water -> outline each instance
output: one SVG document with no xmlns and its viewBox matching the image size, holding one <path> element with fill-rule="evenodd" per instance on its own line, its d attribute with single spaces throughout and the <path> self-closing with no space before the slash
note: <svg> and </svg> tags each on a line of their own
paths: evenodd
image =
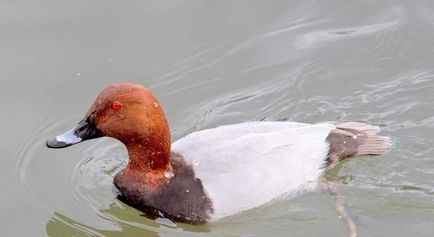
<svg viewBox="0 0 434 237">
<path fill-rule="evenodd" d="M 310 122 L 329 120 L 360 121 L 381 125 L 384 133 L 394 138 L 395 147 L 389 154 L 379 157 L 366 157 L 347 162 L 327 174 L 328 179 L 337 181 L 356 221 L 360 236 L 432 236 L 434 232 L 434 152 L 433 113 L 434 91 L 434 5 L 432 1 L 354 1 L 206 2 L 180 1 L 169 3 L 137 1 L 126 3 L 115 1 L 39 1 L 0 1 L 0 94 L 2 115 L 0 120 L 2 163 L 0 167 L 0 185 L 4 188 L 0 200 L 0 224 L 4 236 L 288 236 L 347 236 L 346 226 L 336 213 L 333 197 L 326 194 L 312 194 L 255 209 L 217 223 L 196 227 L 163 220 L 151 221 L 116 199 L 112 183 L 113 175 L 126 164 L 126 149 L 115 140 L 106 138 L 87 142 L 61 150 L 46 149 L 44 144 L 46 139 L 67 129 L 80 120 L 101 89 L 115 82 L 128 81 L 146 85 L 156 94 L 169 119 L 174 140 L 194 131 L 223 124 L 257 120 L 284 120 Z"/>
</svg>

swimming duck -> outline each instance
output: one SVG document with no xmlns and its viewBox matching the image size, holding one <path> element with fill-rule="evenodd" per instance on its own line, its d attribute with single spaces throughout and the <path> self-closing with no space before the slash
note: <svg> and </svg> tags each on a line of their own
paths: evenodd
<svg viewBox="0 0 434 237">
<path fill-rule="evenodd" d="M 112 85 L 101 92 L 82 120 L 72 129 L 47 141 L 46 145 L 51 148 L 63 148 L 87 140 L 105 136 L 115 138 L 124 144 L 128 151 L 129 161 L 127 166 L 115 176 L 114 183 L 120 193 L 119 199 L 127 204 L 138 209 L 151 218 L 165 217 L 175 221 L 195 224 L 213 221 L 257 207 L 280 198 L 296 196 L 303 193 L 315 190 L 324 172 L 334 166 L 340 161 L 357 156 L 385 154 L 389 149 L 391 143 L 388 137 L 378 135 L 379 127 L 357 122 L 326 122 L 314 124 L 275 121 L 247 122 L 221 126 L 192 133 L 172 144 L 168 123 L 161 107 L 154 95 L 146 88 L 138 84 L 123 83 Z"/>
</svg>

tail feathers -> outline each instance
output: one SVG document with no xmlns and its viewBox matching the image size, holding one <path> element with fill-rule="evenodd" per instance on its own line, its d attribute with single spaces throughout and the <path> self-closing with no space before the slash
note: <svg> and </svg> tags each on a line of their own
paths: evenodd
<svg viewBox="0 0 434 237">
<path fill-rule="evenodd" d="M 386 136 L 381 136 L 377 134 L 381 131 L 380 127 L 363 123 L 355 122 L 347 122 L 341 123 L 336 125 L 337 129 L 339 129 L 353 133 L 358 142 L 357 151 L 356 156 L 367 155 L 379 155 L 387 153 L 390 149 L 392 144 L 390 138 Z"/>
</svg>

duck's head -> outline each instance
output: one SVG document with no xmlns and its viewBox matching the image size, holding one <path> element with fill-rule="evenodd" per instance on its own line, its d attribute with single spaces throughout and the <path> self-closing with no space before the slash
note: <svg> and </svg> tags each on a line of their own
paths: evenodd
<svg viewBox="0 0 434 237">
<path fill-rule="evenodd" d="M 62 148 L 79 143 L 83 141 L 104 136 L 112 137 L 120 141 L 126 145 L 130 154 L 130 158 L 135 153 L 152 153 L 153 156 L 167 156 L 170 152 L 170 134 L 166 118 L 163 111 L 154 95 L 147 89 L 141 85 L 128 83 L 121 83 L 112 85 L 101 92 L 82 120 L 73 128 L 62 134 L 46 141 L 46 145 L 51 148 Z"/>
</svg>

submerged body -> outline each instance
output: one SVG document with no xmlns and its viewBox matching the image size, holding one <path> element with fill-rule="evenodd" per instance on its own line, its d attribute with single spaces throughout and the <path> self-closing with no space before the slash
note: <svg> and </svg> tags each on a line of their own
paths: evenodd
<svg viewBox="0 0 434 237">
<path fill-rule="evenodd" d="M 89 110 L 84 119 L 73 129 L 48 141 L 47 146 L 54 148 L 62 148 L 85 140 L 103 136 L 113 137 L 124 143 L 128 149 L 129 163 L 126 168 L 116 175 L 114 182 L 121 194 L 121 200 L 142 211 L 150 217 L 164 216 L 175 221 L 194 223 L 201 223 L 217 220 L 259 206 L 276 199 L 295 195 L 314 190 L 324 172 L 340 161 L 358 155 L 377 155 L 385 153 L 390 147 L 389 138 L 377 135 L 379 127 L 358 123 L 344 123 L 340 124 L 328 123 L 311 124 L 287 122 L 249 122 L 222 126 L 193 133 L 171 144 L 169 128 L 163 112 L 156 99 L 145 87 L 133 84 L 116 84 L 103 91 Z"/>
</svg>

